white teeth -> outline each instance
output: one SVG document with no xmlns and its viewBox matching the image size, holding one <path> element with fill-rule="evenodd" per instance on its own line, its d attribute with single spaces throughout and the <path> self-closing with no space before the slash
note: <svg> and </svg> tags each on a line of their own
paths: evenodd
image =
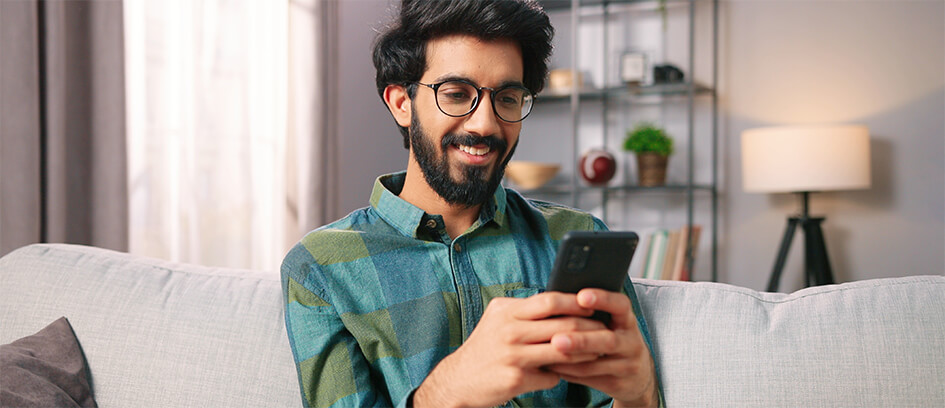
<svg viewBox="0 0 945 408">
<path fill-rule="evenodd" d="M 472 146 L 458 145 L 459 149 L 467 153 L 472 155 L 481 156 L 489 153 L 491 149 L 488 147 L 480 148 L 470 147 Z"/>
</svg>

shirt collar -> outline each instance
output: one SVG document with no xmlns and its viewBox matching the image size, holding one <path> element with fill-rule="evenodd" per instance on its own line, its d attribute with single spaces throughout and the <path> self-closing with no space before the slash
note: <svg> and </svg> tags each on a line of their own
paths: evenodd
<svg viewBox="0 0 945 408">
<path fill-rule="evenodd" d="M 505 188 L 500 185 L 496 190 L 493 196 L 493 200 L 482 208 L 489 210 L 480 212 L 480 222 L 484 224 L 490 221 L 490 220 L 496 222 L 500 227 L 505 225 L 506 215 L 507 193 Z"/>
<path fill-rule="evenodd" d="M 398 196 L 403 188 L 407 172 L 402 171 L 380 176 L 375 181 L 370 200 L 371 205 L 385 221 L 406 236 L 417 237 L 418 231 L 425 219 L 431 218 L 423 210 L 404 200 Z M 491 200 L 482 205 L 477 225 L 481 226 L 493 221 L 500 226 L 504 225 L 506 220 L 506 189 L 500 186 L 495 192 Z"/>
</svg>

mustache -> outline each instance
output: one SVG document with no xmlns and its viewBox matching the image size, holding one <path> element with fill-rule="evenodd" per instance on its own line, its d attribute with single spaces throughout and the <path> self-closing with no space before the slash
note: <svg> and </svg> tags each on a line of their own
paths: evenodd
<svg viewBox="0 0 945 408">
<path fill-rule="evenodd" d="M 504 140 L 498 138 L 494 136 L 474 136 L 470 134 L 464 134 L 448 133 L 441 139 L 441 148 L 445 150 L 450 145 L 464 145 L 469 146 L 484 145 L 490 148 L 490 150 L 496 151 L 500 153 L 504 153 L 508 147 L 508 143 Z"/>
</svg>

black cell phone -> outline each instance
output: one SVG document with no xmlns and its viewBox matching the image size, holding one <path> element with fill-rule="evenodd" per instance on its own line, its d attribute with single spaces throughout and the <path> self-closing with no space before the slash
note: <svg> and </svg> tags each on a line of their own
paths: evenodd
<svg viewBox="0 0 945 408">
<path fill-rule="evenodd" d="M 572 231 L 565 234 L 561 242 L 546 290 L 570 293 L 575 293 L 585 288 L 597 288 L 620 293 L 624 281 L 627 277 L 629 266 L 639 241 L 638 235 L 630 231 Z M 605 312 L 597 311 L 591 318 L 609 325 L 611 316 Z"/>
</svg>

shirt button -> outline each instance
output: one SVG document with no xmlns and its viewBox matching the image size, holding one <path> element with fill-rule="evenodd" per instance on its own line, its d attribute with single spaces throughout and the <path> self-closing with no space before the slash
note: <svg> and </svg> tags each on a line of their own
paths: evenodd
<svg viewBox="0 0 945 408">
<path fill-rule="evenodd" d="M 424 224 L 429 228 L 434 229 L 437 227 L 437 223 L 436 220 L 430 219 Z"/>
<path fill-rule="evenodd" d="M 456 252 L 460 252 L 462 251 L 462 247 L 458 244 L 456 244 L 455 243 L 454 248 Z"/>
</svg>

